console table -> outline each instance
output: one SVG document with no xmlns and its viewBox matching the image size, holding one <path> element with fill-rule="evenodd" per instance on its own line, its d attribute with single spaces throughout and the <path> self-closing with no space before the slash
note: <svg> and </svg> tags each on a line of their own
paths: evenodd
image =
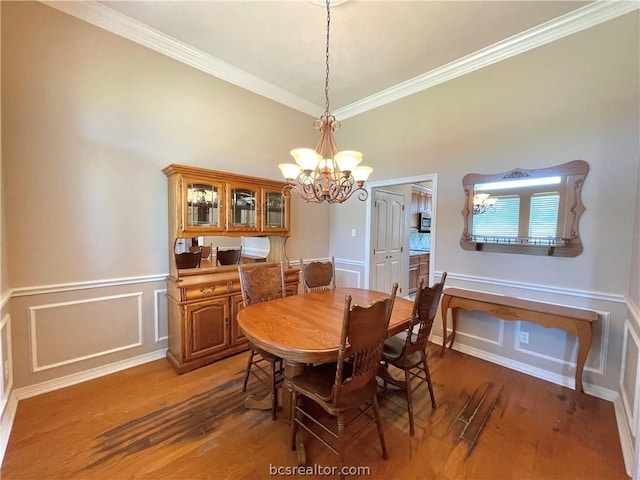
<svg viewBox="0 0 640 480">
<path fill-rule="evenodd" d="M 576 363 L 575 384 L 576 391 L 583 392 L 582 376 L 583 370 L 592 340 L 592 323 L 598 320 L 597 312 L 593 311 L 549 304 L 506 296 L 454 288 L 448 288 L 443 291 L 441 307 L 443 336 L 441 356 L 445 354 L 447 342 L 451 350 L 455 338 L 457 327 L 457 310 L 461 308 L 468 311 L 481 311 L 503 320 L 536 322 L 546 328 L 560 328 L 578 337 L 578 350 Z M 447 317 L 448 309 L 452 309 L 452 333 L 447 336 Z"/>
</svg>

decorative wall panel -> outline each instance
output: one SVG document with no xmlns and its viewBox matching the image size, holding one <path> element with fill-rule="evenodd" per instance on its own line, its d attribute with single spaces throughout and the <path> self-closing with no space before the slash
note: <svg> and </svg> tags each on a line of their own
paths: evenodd
<svg viewBox="0 0 640 480">
<path fill-rule="evenodd" d="M 142 345 L 142 292 L 132 293 L 33 306 L 29 307 L 29 317 L 31 365 L 32 371 L 36 372 L 135 347 Z"/>
</svg>

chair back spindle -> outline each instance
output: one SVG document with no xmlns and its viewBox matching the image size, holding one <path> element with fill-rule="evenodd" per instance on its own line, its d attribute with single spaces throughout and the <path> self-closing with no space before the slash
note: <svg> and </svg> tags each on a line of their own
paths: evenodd
<svg viewBox="0 0 640 480">
<path fill-rule="evenodd" d="M 403 354 L 406 357 L 417 351 L 423 351 L 426 347 L 433 325 L 446 279 L 447 273 L 443 272 L 440 282 L 429 288 L 422 288 L 422 281 L 417 292 L 413 310 L 413 318 L 410 326 L 407 332 L 405 346 Z"/>
<path fill-rule="evenodd" d="M 351 305 L 351 296 L 346 295 L 341 340 L 339 348 L 335 382 L 332 393 L 334 406 L 337 406 L 340 401 L 340 396 L 362 388 L 376 376 L 383 351 L 383 342 L 387 335 L 388 327 L 398 287 L 397 283 L 394 283 L 390 297 L 375 302 L 368 306 Z"/>
</svg>

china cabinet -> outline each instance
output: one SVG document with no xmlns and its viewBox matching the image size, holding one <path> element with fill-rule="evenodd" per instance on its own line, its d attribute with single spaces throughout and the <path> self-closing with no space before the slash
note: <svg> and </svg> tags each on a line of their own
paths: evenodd
<svg viewBox="0 0 640 480">
<path fill-rule="evenodd" d="M 169 218 L 169 259 L 170 271 L 167 281 L 169 347 L 166 358 L 178 373 L 184 373 L 208 364 L 216 360 L 248 349 L 248 342 L 239 329 L 236 318 L 243 305 L 237 266 L 217 266 L 211 260 L 203 259 L 197 268 L 178 268 L 175 258 L 177 239 L 193 238 L 199 236 L 263 236 L 269 238 L 271 249 L 266 260 L 272 262 L 286 261 L 284 243 L 290 232 L 290 200 L 282 197 L 283 182 L 193 167 L 171 164 L 163 170 L 168 179 Z M 288 295 L 298 294 L 299 272 L 297 268 L 285 267 L 285 287 Z"/>
<path fill-rule="evenodd" d="M 264 236 L 269 235 L 288 236 L 290 231 L 290 199 L 282 197 L 282 188 L 287 184 L 278 181 L 181 165 L 172 164 L 162 170 L 168 178 L 169 196 L 169 237 L 171 241 L 176 238 L 187 238 L 204 235 L 249 236 Z"/>
</svg>

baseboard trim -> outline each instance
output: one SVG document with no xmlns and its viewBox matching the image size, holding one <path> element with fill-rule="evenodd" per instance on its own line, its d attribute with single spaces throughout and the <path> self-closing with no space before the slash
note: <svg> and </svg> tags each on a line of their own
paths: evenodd
<svg viewBox="0 0 640 480">
<path fill-rule="evenodd" d="M 633 475 L 635 460 L 634 462 L 635 452 L 635 448 L 633 438 L 629 429 L 624 407 L 624 406 L 620 397 L 613 402 L 615 415 L 625 466 L 626 473 L 632 478 L 637 478 Z"/>
<path fill-rule="evenodd" d="M 81 383 L 98 378 L 146 363 L 160 359 L 165 358 L 167 350 L 163 349 L 152 352 L 113 363 L 73 374 L 29 386 L 16 389 L 13 393 L 18 400 L 29 398 L 45 393 Z"/>
<path fill-rule="evenodd" d="M 18 405 L 18 401 L 14 393 L 11 393 L 7 404 L 3 413 L 0 425 L 0 465 L 2 464 L 9 440 Z"/>
<path fill-rule="evenodd" d="M 466 345 L 458 343 L 453 345 L 453 350 L 461 352 L 505 367 L 555 384 L 573 389 L 575 389 L 575 378 L 561 375 L 520 362 L 476 348 Z M 583 387 L 586 393 L 605 400 L 613 402 L 619 397 L 618 393 L 597 385 L 584 383 Z M 436 344 L 442 345 L 442 338 L 432 334 L 431 341 Z"/>
</svg>

